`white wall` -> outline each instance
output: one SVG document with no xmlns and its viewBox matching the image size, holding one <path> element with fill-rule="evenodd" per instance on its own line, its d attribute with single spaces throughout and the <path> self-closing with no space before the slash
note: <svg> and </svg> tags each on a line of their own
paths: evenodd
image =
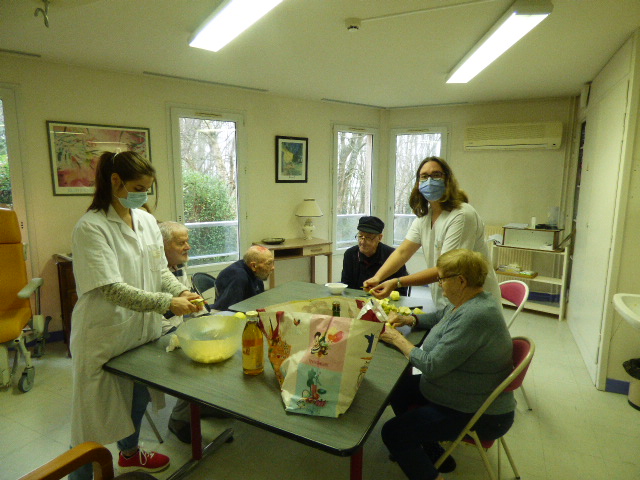
<svg viewBox="0 0 640 480">
<path fill-rule="evenodd" d="M 478 211 L 487 225 L 503 225 L 508 222 L 528 223 L 531 217 L 535 216 L 541 221 L 546 221 L 548 209 L 561 203 L 563 172 L 572 114 L 573 101 L 569 98 L 501 103 L 435 107 L 391 111 L 390 128 L 424 125 L 431 123 L 447 124 L 450 132 L 449 152 L 445 154 L 462 188 L 468 193 L 471 203 Z M 469 125 L 495 123 L 544 122 L 559 121 L 564 125 L 563 142 L 560 150 L 495 151 L 491 150 L 468 152 L 463 149 L 464 128 Z"/>
<path fill-rule="evenodd" d="M 53 330 L 60 330 L 57 276 L 52 256 L 55 252 L 69 252 L 72 227 L 90 203 L 89 197 L 53 196 L 45 120 L 147 127 L 151 129 L 152 160 L 158 171 L 159 192 L 158 219 L 171 217 L 173 192 L 167 110 L 170 104 L 239 112 L 245 115 L 248 144 L 248 191 L 241 194 L 249 215 L 242 247 L 267 236 L 297 237 L 301 225 L 292 215 L 296 206 L 304 197 L 316 197 L 325 216 L 315 221 L 317 238 L 330 238 L 332 135 L 332 124 L 363 125 L 381 128 L 380 167 L 388 170 L 388 140 L 384 138 L 390 128 L 448 123 L 451 134 L 448 157 L 462 185 L 487 224 L 526 221 L 533 215 L 545 220 L 549 206 L 560 205 L 565 148 L 555 151 L 483 152 L 465 152 L 462 147 L 464 128 L 467 124 L 540 121 L 562 121 L 567 128 L 573 102 L 570 98 L 450 107 L 431 107 L 385 111 L 349 105 L 298 100 L 198 83 L 93 70 L 0 54 L 0 85 L 16 89 L 22 160 L 28 195 L 27 203 L 31 219 L 33 274 L 44 277 L 43 312 L 54 317 Z M 276 184 L 274 180 L 274 144 L 276 135 L 309 137 L 309 182 L 305 184 Z M 300 259 L 278 263 L 278 282 L 305 278 L 309 263 Z M 386 199 L 387 183 L 383 174 L 378 183 L 378 195 Z M 318 282 L 324 282 L 325 257 L 318 261 Z M 342 258 L 334 259 L 334 279 L 339 278 Z"/>
</svg>

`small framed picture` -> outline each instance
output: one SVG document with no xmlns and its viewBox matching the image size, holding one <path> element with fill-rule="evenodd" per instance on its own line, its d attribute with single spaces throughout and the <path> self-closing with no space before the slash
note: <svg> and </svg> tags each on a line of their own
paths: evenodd
<svg viewBox="0 0 640 480">
<path fill-rule="evenodd" d="M 306 183 L 308 171 L 308 138 L 294 137 L 276 136 L 276 183 Z"/>
<path fill-rule="evenodd" d="M 115 152 L 133 151 L 150 160 L 150 132 L 148 128 L 144 128 L 86 124 L 46 121 L 49 141 L 52 176 L 54 195 L 93 195 L 96 167 L 100 156 L 104 151 Z"/>
</svg>

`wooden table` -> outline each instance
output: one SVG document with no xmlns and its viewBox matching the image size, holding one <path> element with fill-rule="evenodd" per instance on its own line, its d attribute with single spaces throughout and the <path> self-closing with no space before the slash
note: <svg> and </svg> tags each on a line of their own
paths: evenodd
<svg viewBox="0 0 640 480">
<path fill-rule="evenodd" d="M 259 245 L 265 247 L 273 252 L 275 261 L 299 258 L 310 258 L 311 266 L 310 282 L 315 283 L 315 272 L 316 274 L 315 259 L 316 256 L 326 256 L 328 264 L 327 269 L 327 282 L 332 282 L 332 242 L 326 240 L 313 238 L 308 240 L 302 239 L 286 239 L 283 243 L 276 245 L 272 245 L 254 241 L 253 245 Z M 275 282 L 276 272 L 274 269 L 269 278 L 269 289 L 275 288 Z"/>
<path fill-rule="evenodd" d="M 180 349 L 167 353 L 165 349 L 169 338 L 163 337 L 158 340 L 141 346 L 110 360 L 104 367 L 108 371 L 131 379 L 192 403 L 192 461 L 177 473 L 192 468 L 192 464 L 202 456 L 198 405 L 204 404 L 244 422 L 318 449 L 340 456 L 350 456 L 350 480 L 362 480 L 363 446 L 387 405 L 389 396 L 408 367 L 408 361 L 399 351 L 380 342 L 366 375 L 354 400 L 347 412 L 337 418 L 317 417 L 285 412 L 280 394 L 278 382 L 267 359 L 264 374 L 253 377 L 242 374 L 241 351 L 222 363 L 204 364 L 193 362 Z M 214 448 L 231 436 L 232 432 L 227 430 L 206 449 Z M 408 338 L 417 345 L 422 340 L 425 332 L 412 332 Z M 268 291 L 258 296 L 274 292 Z M 292 288 L 291 281 L 287 290 Z"/>
</svg>

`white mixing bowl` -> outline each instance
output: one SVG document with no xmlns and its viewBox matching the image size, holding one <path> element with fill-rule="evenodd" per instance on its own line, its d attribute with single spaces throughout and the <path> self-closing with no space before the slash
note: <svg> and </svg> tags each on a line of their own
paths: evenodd
<svg viewBox="0 0 640 480">
<path fill-rule="evenodd" d="M 197 362 L 204 363 L 213 363 L 225 360 L 234 355 L 241 345 L 242 332 L 246 322 L 234 316 L 215 315 L 189 319 L 176 330 L 180 346 L 188 357 Z"/>
</svg>

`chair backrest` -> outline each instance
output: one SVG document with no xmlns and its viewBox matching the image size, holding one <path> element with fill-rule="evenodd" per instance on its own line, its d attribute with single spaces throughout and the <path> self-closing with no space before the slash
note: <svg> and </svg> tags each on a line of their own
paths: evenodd
<svg viewBox="0 0 640 480">
<path fill-rule="evenodd" d="M 40 480 L 45 479 L 49 480 L 62 479 L 78 468 L 86 464 L 93 463 L 94 467 L 94 478 L 97 480 L 112 480 L 114 477 L 114 472 L 111 453 L 107 448 L 95 442 L 86 442 L 67 451 L 33 471 L 23 476 L 18 480 Z"/>
<path fill-rule="evenodd" d="M 516 337 L 512 339 L 513 343 L 513 351 L 512 356 L 514 367 L 512 371 L 506 379 L 498 385 L 477 411 L 460 434 L 459 441 L 472 430 L 478 420 L 486 411 L 499 395 L 506 391 L 513 391 L 521 386 L 535 351 L 535 345 L 532 340 L 526 337 Z M 486 445 L 490 446 L 493 441 L 489 441 Z"/>
<path fill-rule="evenodd" d="M 191 280 L 193 285 L 198 294 L 203 295 L 203 293 L 210 289 L 214 289 L 216 280 L 212 275 L 202 272 L 197 272 L 193 274 Z"/>
<path fill-rule="evenodd" d="M 24 255 L 24 249 L 21 239 L 21 234 L 17 216 L 15 211 L 6 209 L 0 209 L 0 286 L 0 311 L 24 309 L 30 309 L 30 303 L 29 299 L 20 299 L 17 295 L 19 291 L 27 285 L 28 280 Z"/>
<path fill-rule="evenodd" d="M 527 284 L 521 281 L 515 280 L 510 280 L 499 283 L 502 298 L 508 301 L 517 307 L 507 324 L 507 328 L 510 328 L 517 316 L 523 308 L 526 301 L 529 295 L 529 289 Z"/>
<path fill-rule="evenodd" d="M 109 450 L 100 444 L 90 441 L 81 444 L 71 449 L 64 452 L 40 467 L 21 477 L 17 480 L 58 480 L 63 478 L 80 467 L 87 464 L 93 464 L 93 476 L 94 480 L 157 480 L 157 478 L 148 473 L 135 471 L 118 475 L 114 477 L 114 472 L 112 456 Z"/>
<path fill-rule="evenodd" d="M 514 366 L 514 370 L 511 377 L 515 376 L 510 383 L 505 389 L 505 391 L 511 391 L 515 390 L 521 386 L 529 367 L 535 350 L 535 346 L 531 340 L 525 337 L 516 337 L 512 339 L 513 341 L 513 348 L 512 357 Z"/>
</svg>

